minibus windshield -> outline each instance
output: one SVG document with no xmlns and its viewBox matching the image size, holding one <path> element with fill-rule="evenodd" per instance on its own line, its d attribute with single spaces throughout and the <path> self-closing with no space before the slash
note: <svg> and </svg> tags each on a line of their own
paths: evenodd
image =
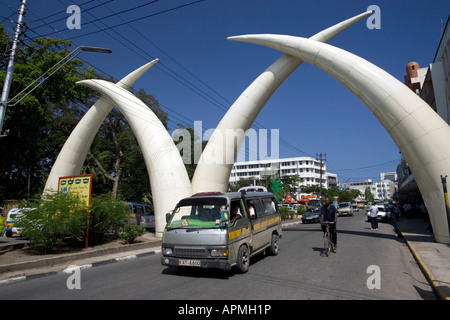
<svg viewBox="0 0 450 320">
<path fill-rule="evenodd" d="M 221 217 L 222 213 L 227 210 L 227 198 L 208 197 L 206 198 L 193 198 L 183 199 L 176 207 L 168 228 L 207 228 L 220 227 Z"/>
</svg>

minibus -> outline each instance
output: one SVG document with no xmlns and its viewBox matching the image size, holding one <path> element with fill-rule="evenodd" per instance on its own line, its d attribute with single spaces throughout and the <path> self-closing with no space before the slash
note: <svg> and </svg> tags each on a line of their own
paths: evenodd
<svg viewBox="0 0 450 320">
<path fill-rule="evenodd" d="M 225 193 L 215 192 L 199 193 L 179 201 L 174 210 L 166 215 L 167 224 L 163 234 L 161 263 L 166 266 L 183 267 L 215 268 L 229 271 L 233 266 L 241 273 L 247 272 L 250 264 L 250 257 L 267 250 L 270 255 L 278 255 L 279 240 L 282 236 L 282 228 L 280 214 L 276 200 L 273 194 L 268 192 L 244 192 Z"/>
</svg>

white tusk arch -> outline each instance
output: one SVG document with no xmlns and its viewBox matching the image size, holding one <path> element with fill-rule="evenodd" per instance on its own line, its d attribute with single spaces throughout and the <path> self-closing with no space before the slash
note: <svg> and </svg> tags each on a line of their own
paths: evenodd
<svg viewBox="0 0 450 320">
<path fill-rule="evenodd" d="M 377 118 L 391 136 L 411 168 L 428 210 L 436 241 L 442 243 L 450 244 L 448 219 L 447 218 L 443 191 L 440 176 L 450 175 L 450 126 L 438 115 L 426 103 L 407 87 L 388 73 L 360 57 L 338 48 L 304 38 L 281 35 L 248 35 L 228 38 L 232 40 L 262 44 L 295 56 L 316 66 L 331 75 L 345 86 L 363 102 Z"/>
<path fill-rule="evenodd" d="M 66 141 L 55 162 L 48 177 L 44 188 L 44 192 L 51 190 L 57 190 L 59 177 L 77 175 L 81 174 L 80 173 L 88 151 L 97 132 L 107 116 L 113 108 L 113 104 L 101 98 L 88 110 L 88 111 L 79 122 Z M 132 72 L 117 83 L 118 86 L 128 90 L 134 83 L 141 76 L 159 60 L 157 58 Z"/>
<path fill-rule="evenodd" d="M 101 93 L 105 98 L 118 107 L 121 112 L 126 118 L 134 132 L 143 154 L 151 183 L 155 214 L 155 232 L 156 236 L 161 237 L 165 224 L 165 214 L 172 210 L 180 199 L 193 195 L 188 175 L 179 152 L 167 130 L 151 109 L 146 106 L 142 101 L 128 91 L 112 83 L 102 80 L 84 80 L 76 83 L 89 87 Z"/>
<path fill-rule="evenodd" d="M 285 54 L 276 61 L 257 78 L 240 96 L 230 108 L 214 131 L 201 156 L 192 180 L 192 184 L 193 192 L 217 191 L 225 192 L 227 187 L 232 167 L 239 151 L 245 139 L 246 134 L 252 125 L 265 104 L 276 90 L 283 82 L 303 61 L 297 57 Z M 311 39 L 326 42 L 347 28 L 371 14 L 373 11 L 368 11 L 339 23 L 316 34 Z"/>
</svg>

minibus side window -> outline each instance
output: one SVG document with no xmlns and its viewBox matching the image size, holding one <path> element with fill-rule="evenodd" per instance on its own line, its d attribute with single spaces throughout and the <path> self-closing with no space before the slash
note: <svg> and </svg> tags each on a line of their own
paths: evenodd
<svg viewBox="0 0 450 320">
<path fill-rule="evenodd" d="M 264 208 L 264 214 L 267 215 L 268 215 L 276 213 L 276 206 L 273 199 L 269 198 L 266 198 L 262 199 L 262 200 Z"/>
<path fill-rule="evenodd" d="M 240 207 L 241 213 L 244 215 L 242 216 L 246 218 L 248 217 L 245 207 L 244 202 L 241 198 L 240 200 Z"/>
<path fill-rule="evenodd" d="M 247 202 L 248 214 L 250 218 L 251 219 L 255 219 L 257 218 L 256 213 L 255 205 L 254 204 L 254 200 L 248 200 Z"/>
<path fill-rule="evenodd" d="M 252 205 L 253 206 L 255 211 L 256 219 L 261 218 L 262 218 L 264 214 L 264 210 L 261 203 L 260 199 L 254 199 L 249 201 Z M 249 206 L 250 208 L 250 205 Z"/>
<path fill-rule="evenodd" d="M 234 224 L 234 222 L 245 217 L 246 217 L 245 209 L 243 209 L 242 202 L 241 200 L 233 200 L 231 201 L 230 210 L 230 221 L 233 226 Z"/>
</svg>

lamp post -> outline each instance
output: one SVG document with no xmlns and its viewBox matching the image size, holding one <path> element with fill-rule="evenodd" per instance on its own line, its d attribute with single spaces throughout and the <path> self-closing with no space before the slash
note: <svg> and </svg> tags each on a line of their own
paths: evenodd
<svg viewBox="0 0 450 320">
<path fill-rule="evenodd" d="M 9 65 L 7 75 L 6 73 L 5 84 L 3 90 L 2 98 L 0 104 L 0 137 L 3 137 L 2 132 L 3 123 L 6 109 L 7 106 L 14 106 L 17 104 L 27 96 L 42 83 L 46 80 L 70 61 L 83 51 L 103 53 L 109 53 L 113 52 L 110 49 L 98 47 L 86 46 L 79 46 L 58 62 L 36 79 L 20 92 L 10 100 L 8 102 L 8 96 L 12 78 L 12 73 L 14 66 L 14 54 L 12 53 L 10 57 Z M 12 102 L 21 95 L 23 95 L 16 102 L 12 103 Z"/>
<path fill-rule="evenodd" d="M 26 0 L 21 1 L 21 6 L 19 10 L 19 15 L 11 51 L 7 69 L 1 98 L 0 103 L 0 137 L 2 137 L 2 131 L 3 123 L 6 111 L 7 102 L 11 84 L 14 67 L 14 59 L 17 47 L 19 41 L 20 31 L 22 24 L 23 18 L 25 14 L 26 6 Z"/>
<path fill-rule="evenodd" d="M 324 154 L 321 153 L 319 154 L 316 153 L 316 160 L 319 160 L 320 162 L 320 179 L 319 177 L 320 183 L 320 193 L 319 197 L 321 204 L 322 202 L 322 174 L 323 161 L 326 161 L 325 156 L 326 158 L 326 153 Z"/>
</svg>

